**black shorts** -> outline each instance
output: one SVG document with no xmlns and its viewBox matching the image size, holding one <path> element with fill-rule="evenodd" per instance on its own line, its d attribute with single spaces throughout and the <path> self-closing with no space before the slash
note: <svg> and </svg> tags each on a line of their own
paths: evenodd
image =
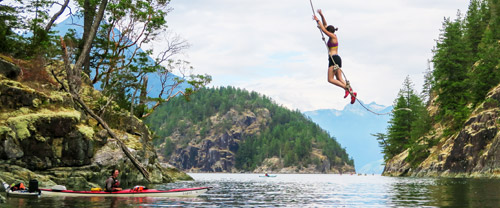
<svg viewBox="0 0 500 208">
<path fill-rule="evenodd" d="M 341 68 L 342 66 L 342 61 L 340 56 L 338 55 L 333 55 L 332 57 L 336 64 Z M 333 66 L 334 64 L 331 58 L 330 57 L 329 55 L 328 57 L 329 63 L 329 67 Z"/>
</svg>

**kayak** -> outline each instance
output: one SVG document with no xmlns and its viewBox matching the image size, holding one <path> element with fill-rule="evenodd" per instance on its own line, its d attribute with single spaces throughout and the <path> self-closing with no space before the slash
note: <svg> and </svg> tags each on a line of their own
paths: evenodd
<svg viewBox="0 0 500 208">
<path fill-rule="evenodd" d="M 197 187 L 195 188 L 186 188 L 166 190 L 146 189 L 139 191 L 140 190 L 127 189 L 120 191 L 109 192 L 103 191 L 80 191 L 66 190 L 44 189 L 40 189 L 44 196 L 91 196 L 114 197 L 194 197 L 204 193 L 213 187 Z"/>
<path fill-rule="evenodd" d="M 268 176 L 258 176 L 261 177 L 277 177 L 277 175 L 270 175 Z"/>
<path fill-rule="evenodd" d="M 42 194 L 41 193 L 40 191 L 34 192 L 28 192 L 28 190 L 18 190 L 14 191 L 9 189 L 8 191 L 7 189 L 7 196 L 10 197 L 38 197 Z"/>
</svg>

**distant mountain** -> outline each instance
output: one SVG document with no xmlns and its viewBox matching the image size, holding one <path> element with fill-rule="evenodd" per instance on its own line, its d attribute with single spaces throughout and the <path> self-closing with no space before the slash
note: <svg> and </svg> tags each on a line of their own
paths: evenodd
<svg viewBox="0 0 500 208">
<path fill-rule="evenodd" d="M 339 143 L 346 148 L 347 153 L 354 159 L 356 172 L 361 173 L 370 173 L 381 174 L 383 170 L 383 155 L 376 139 L 370 134 L 379 133 L 385 133 L 390 119 L 390 115 L 376 115 L 366 110 L 357 101 L 354 105 L 348 104 L 342 110 L 328 109 L 324 109 L 304 112 L 305 115 L 309 117 L 322 128 L 334 136 Z M 363 104 L 368 108 L 377 113 L 386 113 L 391 111 L 394 107 L 380 105 L 373 102 L 369 104 Z"/>
</svg>

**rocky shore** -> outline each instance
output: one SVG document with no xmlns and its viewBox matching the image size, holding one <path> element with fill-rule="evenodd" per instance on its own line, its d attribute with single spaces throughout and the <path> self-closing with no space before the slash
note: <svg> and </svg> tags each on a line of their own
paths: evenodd
<svg viewBox="0 0 500 208">
<path fill-rule="evenodd" d="M 137 169 L 123 152 L 118 142 L 110 137 L 105 129 L 100 126 L 97 121 L 89 116 L 74 102 L 69 94 L 61 90 L 60 86 L 49 75 L 48 71 L 42 71 L 37 79 L 26 80 L 23 76 L 22 69 L 11 60 L 0 59 L 0 182 L 13 183 L 22 182 L 26 183 L 31 179 L 39 180 L 39 187 L 50 187 L 57 184 L 64 185 L 69 189 L 89 189 L 93 187 L 102 187 L 105 180 L 113 169 L 119 169 L 121 173 L 119 179 L 123 187 L 130 187 L 135 185 L 156 184 L 172 182 L 178 180 L 193 180 L 188 175 L 174 168 L 165 168 L 160 165 L 155 149 L 152 145 L 151 133 L 141 120 L 133 116 L 128 111 L 120 110 L 115 104 L 106 105 L 108 99 L 90 86 L 84 84 L 80 93 L 82 100 L 103 118 L 124 143 L 132 154 L 149 173 L 149 178 L 145 178 Z M 56 64 L 50 67 L 63 67 Z"/>
<path fill-rule="evenodd" d="M 408 151 L 405 151 L 388 161 L 383 174 L 391 176 L 412 176 L 453 177 L 500 177 L 500 145 L 500 84 L 488 93 L 485 101 L 475 109 L 465 123 L 462 129 L 453 135 L 445 136 L 445 125 L 441 124 L 434 125 L 434 134 L 430 135 L 434 138 L 440 138 L 438 145 L 429 150 L 430 154 L 418 167 L 412 168 L 405 160 L 408 155 Z M 433 110 L 431 105 L 431 113 L 437 110 Z"/>
</svg>

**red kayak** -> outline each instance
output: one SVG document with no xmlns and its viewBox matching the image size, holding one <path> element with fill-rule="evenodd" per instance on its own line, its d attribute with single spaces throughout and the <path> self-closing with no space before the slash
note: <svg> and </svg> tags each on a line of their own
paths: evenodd
<svg viewBox="0 0 500 208">
<path fill-rule="evenodd" d="M 44 189 L 40 189 L 43 196 L 91 196 L 114 197 L 194 197 L 204 193 L 208 191 L 212 187 L 198 187 L 194 188 L 186 188 L 166 190 L 147 189 L 141 190 L 128 189 L 120 191 L 109 192 L 103 191 L 80 191 L 66 190 Z"/>
</svg>

